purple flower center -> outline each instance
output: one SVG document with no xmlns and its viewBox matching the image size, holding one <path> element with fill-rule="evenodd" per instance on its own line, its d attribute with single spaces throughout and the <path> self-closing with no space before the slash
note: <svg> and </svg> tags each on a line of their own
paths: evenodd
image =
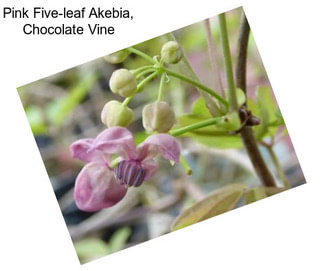
<svg viewBox="0 0 323 271">
<path fill-rule="evenodd" d="M 115 167 L 114 172 L 117 180 L 121 185 L 125 185 L 129 187 L 132 186 L 138 187 L 142 184 L 146 173 L 144 168 L 140 162 L 133 160 L 123 160 Z"/>
</svg>

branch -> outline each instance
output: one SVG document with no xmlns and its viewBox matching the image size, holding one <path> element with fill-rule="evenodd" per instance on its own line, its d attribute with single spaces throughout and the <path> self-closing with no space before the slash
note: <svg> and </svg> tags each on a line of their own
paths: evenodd
<svg viewBox="0 0 323 271">
<path fill-rule="evenodd" d="M 249 157 L 257 174 L 264 186 L 272 187 L 276 187 L 275 181 L 266 164 L 259 150 L 252 128 L 249 126 L 244 126 L 241 130 L 241 136 Z M 246 73 L 247 53 L 248 41 L 249 37 L 250 29 L 248 22 L 244 14 L 243 13 L 238 44 L 238 57 L 236 69 L 236 81 L 237 87 L 243 90 L 247 95 L 246 82 Z"/>
</svg>

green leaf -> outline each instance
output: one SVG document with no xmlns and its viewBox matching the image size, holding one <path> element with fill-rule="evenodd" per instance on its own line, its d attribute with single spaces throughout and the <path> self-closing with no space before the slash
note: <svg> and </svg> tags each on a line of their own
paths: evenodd
<svg viewBox="0 0 323 271">
<path fill-rule="evenodd" d="M 48 128 L 44 121 L 44 118 L 42 110 L 39 106 L 35 105 L 31 105 L 27 107 L 25 111 L 28 119 L 28 121 L 31 127 L 32 131 L 34 135 L 46 134 L 48 129 Z"/>
<path fill-rule="evenodd" d="M 135 144 L 137 145 L 143 142 L 149 135 L 149 134 L 144 131 L 140 131 L 142 132 L 138 132 L 134 134 Z"/>
<path fill-rule="evenodd" d="M 255 187 L 257 188 L 253 188 L 245 192 L 244 196 L 245 200 L 245 203 L 248 204 L 273 195 L 281 192 L 286 190 L 286 188 L 272 187 Z"/>
<path fill-rule="evenodd" d="M 90 239 L 86 239 L 76 242 L 74 246 L 81 263 L 84 263 L 92 260 L 106 255 L 110 253 L 110 251 L 108 245 L 103 241 L 101 239 L 89 238 Z"/>
<path fill-rule="evenodd" d="M 240 183 L 236 183 L 218 189 L 210 194 L 205 198 L 186 210 L 176 218 L 172 225 L 172 231 L 177 230 L 212 217 L 223 213 L 233 209 L 243 194 L 244 190 L 248 187 L 244 184 Z"/>
<path fill-rule="evenodd" d="M 131 230 L 127 226 L 116 231 L 112 236 L 109 241 L 110 251 L 110 253 L 116 252 L 124 248 L 126 244 L 127 240 L 131 234 Z"/>
<path fill-rule="evenodd" d="M 196 133 L 194 134 L 189 134 L 189 136 L 193 138 L 198 142 L 204 145 L 220 149 L 238 149 L 242 148 L 243 144 L 241 138 L 237 135 L 225 135 L 221 136 L 221 135 L 214 136 L 200 135 Z"/>
<path fill-rule="evenodd" d="M 247 100 L 247 106 L 250 111 L 251 109 L 252 114 L 260 119 L 261 117 L 261 113 L 257 103 L 253 100 L 249 98 Z"/>
<path fill-rule="evenodd" d="M 266 193 L 268 197 L 279 193 L 287 190 L 287 188 L 283 187 L 266 187 L 264 188 Z"/>
<path fill-rule="evenodd" d="M 203 117 L 210 118 L 212 117 L 205 103 L 205 102 L 204 98 L 200 97 L 201 98 L 196 99 L 192 105 L 192 114 L 195 115 Z"/>
<path fill-rule="evenodd" d="M 244 91 L 239 88 L 236 88 L 236 94 L 238 106 L 239 108 L 244 104 L 246 103 L 246 96 L 244 92 Z"/>
<path fill-rule="evenodd" d="M 87 76 L 83 77 L 77 85 L 73 87 L 65 97 L 55 100 L 49 105 L 47 114 L 49 119 L 53 124 L 57 126 L 61 126 L 64 122 L 66 118 L 74 109 L 84 98 L 90 90 L 95 81 L 96 81 L 97 77 L 96 75 L 92 73 Z"/>
<path fill-rule="evenodd" d="M 277 131 L 277 127 L 282 124 L 282 117 L 278 117 L 279 115 L 279 110 L 275 102 L 273 97 L 269 86 L 258 86 L 256 90 L 257 103 L 259 112 L 259 117 L 261 121 L 260 125 L 255 128 L 255 134 L 257 139 L 259 140 L 266 136 L 274 136 Z"/>
<path fill-rule="evenodd" d="M 246 101 L 246 96 L 243 90 L 239 88 L 236 88 L 236 94 L 237 102 L 239 109 Z M 225 89 L 226 97 L 228 97 L 229 96 L 228 91 L 228 89 Z"/>
<path fill-rule="evenodd" d="M 258 86 L 256 91 L 257 101 L 261 111 L 263 110 L 263 115 L 264 113 L 267 115 L 269 122 L 276 120 L 276 115 L 277 107 L 274 100 L 269 86 Z"/>
<path fill-rule="evenodd" d="M 240 121 L 239 116 L 237 112 L 233 112 L 223 116 L 215 118 L 215 121 L 217 118 L 217 123 L 209 126 L 197 129 L 191 131 L 191 133 L 200 132 L 205 131 L 203 132 L 214 133 L 215 136 L 216 135 L 220 132 L 225 132 L 237 130 L 240 126 Z M 194 124 L 203 121 L 211 119 L 213 117 L 206 117 L 202 115 L 192 114 L 181 115 L 177 120 L 178 124 L 176 128 L 179 128 Z M 224 135 L 228 133 L 220 133 L 220 135 Z"/>
<path fill-rule="evenodd" d="M 220 117 L 218 125 L 213 125 L 194 130 L 185 134 L 182 136 L 194 138 L 198 142 L 205 145 L 223 149 L 232 148 L 242 148 L 242 141 L 238 135 L 232 135 L 227 132 L 229 131 L 233 131 L 239 128 L 240 124 L 239 117 L 237 113 L 231 113 L 226 116 Z M 210 118 L 192 114 L 187 115 L 183 115 L 178 118 L 178 124 L 176 128 L 181 128 Z M 228 121 L 224 120 L 228 118 Z"/>
<path fill-rule="evenodd" d="M 259 200 L 267 197 L 267 195 L 264 189 L 264 187 L 257 187 L 252 189 L 251 189 L 247 191 L 246 192 L 244 196 L 245 198 L 245 203 L 248 204 Z"/>
</svg>

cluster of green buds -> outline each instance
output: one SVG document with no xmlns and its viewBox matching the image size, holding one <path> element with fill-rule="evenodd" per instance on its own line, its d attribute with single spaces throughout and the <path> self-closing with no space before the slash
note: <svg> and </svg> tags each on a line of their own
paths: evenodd
<svg viewBox="0 0 323 271">
<path fill-rule="evenodd" d="M 142 113 L 142 118 L 143 126 L 147 132 L 167 133 L 175 124 L 175 113 L 169 104 L 162 100 L 162 90 L 164 82 L 164 77 L 165 73 L 157 70 L 163 66 L 163 63 L 168 64 L 176 64 L 182 59 L 182 52 L 178 43 L 174 41 L 169 41 L 162 46 L 159 57 L 151 58 L 154 61 L 152 67 L 156 70 L 147 69 L 146 73 L 144 67 L 136 69 L 144 72 L 139 74 L 136 70 L 133 71 L 123 68 L 115 70 L 112 74 L 109 81 L 109 85 L 112 92 L 126 99 L 122 102 L 112 100 L 105 104 L 101 114 L 101 120 L 107 127 L 120 126 L 126 127 L 133 121 L 133 111 L 128 107 L 128 103 L 137 92 L 141 91 L 145 83 L 161 74 L 160 86 L 157 100 L 144 106 Z M 131 52 L 140 52 L 133 48 L 121 50 L 104 57 L 106 61 L 112 64 L 118 64 L 123 62 Z M 140 79 L 149 72 L 152 73 L 140 82 Z"/>
</svg>

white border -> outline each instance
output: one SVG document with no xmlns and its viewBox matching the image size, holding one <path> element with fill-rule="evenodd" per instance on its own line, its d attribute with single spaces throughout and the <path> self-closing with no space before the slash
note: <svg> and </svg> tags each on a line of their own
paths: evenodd
<svg viewBox="0 0 323 271">
<path fill-rule="evenodd" d="M 322 143 L 321 107 L 322 95 L 321 85 L 322 69 L 321 10 L 319 6 L 320 1 L 202 1 L 186 2 L 165 0 L 159 2 L 149 1 L 113 0 L 108 3 L 131 7 L 136 19 L 130 23 L 115 21 L 117 33 L 114 37 L 64 37 L 48 38 L 24 36 L 21 32 L 21 25 L 28 20 L 0 20 L 0 34 L 1 96 L 0 101 L 1 133 L 1 197 L 1 270 L 88 270 L 282 270 L 322 270 L 321 254 L 323 225 L 321 217 L 322 195 L 321 161 Z M 84 265 L 80 266 L 50 183 L 16 91 L 16 87 L 88 61 L 121 48 L 187 25 L 242 5 L 243 5 L 276 96 L 285 119 L 308 184 L 184 229 Z M 104 5 L 105 1 L 61 1 L 16 1 L 2 0 L 0 6 L 21 6 L 30 7 L 36 5 L 58 7 L 67 4 L 74 8 L 93 5 Z"/>
</svg>

